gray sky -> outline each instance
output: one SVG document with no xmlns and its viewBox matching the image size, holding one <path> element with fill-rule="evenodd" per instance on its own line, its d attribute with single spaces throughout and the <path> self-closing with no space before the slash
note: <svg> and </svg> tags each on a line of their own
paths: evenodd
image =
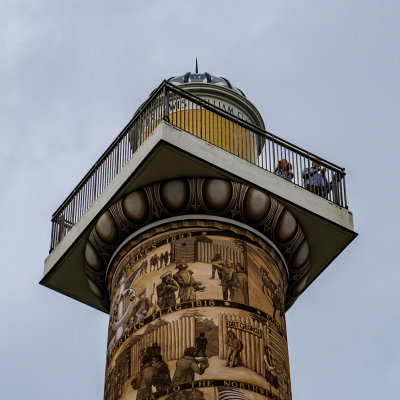
<svg viewBox="0 0 400 400">
<path fill-rule="evenodd" d="M 355 216 L 355 227 L 360 236 L 300 298 L 287 315 L 293 398 L 297 400 L 317 400 L 399 398 L 400 355 L 398 342 L 400 312 L 398 237 L 399 215 L 397 202 L 400 195 L 397 154 L 400 146 L 399 21 L 400 3 L 396 1 L 212 1 L 52 0 L 0 0 L 0 163 L 2 195 L 0 199 L 0 241 L 2 249 L 0 356 L 0 399 L 77 400 L 102 399 L 103 393 L 107 324 L 106 315 L 38 285 L 49 248 L 51 215 L 129 120 L 139 105 L 163 79 L 194 70 L 196 55 L 200 70 L 227 77 L 234 85 L 242 89 L 263 115 L 268 130 L 346 168 L 349 205 Z"/>
</svg>

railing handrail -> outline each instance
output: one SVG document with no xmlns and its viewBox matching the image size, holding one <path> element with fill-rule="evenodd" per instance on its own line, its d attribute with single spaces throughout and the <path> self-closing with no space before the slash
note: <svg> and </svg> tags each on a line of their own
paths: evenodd
<svg viewBox="0 0 400 400">
<path fill-rule="evenodd" d="M 219 115 L 252 131 L 254 131 L 263 136 L 287 147 L 292 150 L 300 153 L 316 161 L 320 162 L 320 164 L 336 170 L 342 174 L 344 174 L 345 168 L 341 167 L 310 152 L 281 138 L 266 130 L 264 130 L 255 125 L 236 117 L 199 97 L 166 81 L 164 81 L 165 85 L 169 87 L 173 91 L 183 96 L 196 103 L 201 103 L 202 106 Z"/>
</svg>

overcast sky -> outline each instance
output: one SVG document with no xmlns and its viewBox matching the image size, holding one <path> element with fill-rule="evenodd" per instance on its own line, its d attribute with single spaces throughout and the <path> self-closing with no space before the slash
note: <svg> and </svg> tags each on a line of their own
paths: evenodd
<svg viewBox="0 0 400 400">
<path fill-rule="evenodd" d="M 400 398 L 399 305 L 399 200 L 400 102 L 399 1 L 321 1 L 250 1 L 16 0 L 0 0 L 0 169 L 1 173 L 0 222 L 1 263 L 0 398 L 6 400 L 92 400 L 102 399 L 108 316 L 39 285 L 49 247 L 51 215 L 130 119 L 137 108 L 163 79 L 194 70 L 197 55 L 200 71 L 226 77 L 244 92 L 261 112 L 268 130 L 347 169 L 347 194 L 359 236 L 300 298 L 287 314 L 293 400 L 380 399 Z"/>
</svg>

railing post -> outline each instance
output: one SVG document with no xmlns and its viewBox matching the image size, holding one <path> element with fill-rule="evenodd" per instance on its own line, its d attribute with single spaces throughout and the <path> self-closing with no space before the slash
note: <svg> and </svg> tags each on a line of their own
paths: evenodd
<svg viewBox="0 0 400 400">
<path fill-rule="evenodd" d="M 332 173 L 332 186 L 331 190 L 333 199 L 332 199 L 335 204 L 340 205 L 341 205 L 341 203 L 339 193 L 339 178 L 337 174 L 336 173 Z"/>
<path fill-rule="evenodd" d="M 167 86 L 164 86 L 164 113 L 163 120 L 166 122 L 170 123 L 169 114 L 169 94 Z"/>
<path fill-rule="evenodd" d="M 344 169 L 343 170 L 343 190 L 344 204 L 341 204 L 341 206 L 343 206 L 347 209 L 348 209 L 347 198 L 346 191 L 345 174 L 346 176 Z"/>
</svg>

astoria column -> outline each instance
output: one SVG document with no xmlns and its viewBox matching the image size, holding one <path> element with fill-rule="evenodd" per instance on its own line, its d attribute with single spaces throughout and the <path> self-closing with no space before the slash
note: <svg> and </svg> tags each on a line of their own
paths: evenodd
<svg viewBox="0 0 400 400">
<path fill-rule="evenodd" d="M 291 391 L 285 313 L 302 293 L 355 237 L 352 214 L 346 203 L 345 170 L 266 131 L 261 115 L 243 93 L 226 79 L 196 72 L 172 78 L 162 83 L 139 108 L 132 119 L 103 155 L 53 215 L 50 256 L 46 259 L 42 284 L 109 314 L 104 400 L 182 399 L 291 399 Z"/>
</svg>

